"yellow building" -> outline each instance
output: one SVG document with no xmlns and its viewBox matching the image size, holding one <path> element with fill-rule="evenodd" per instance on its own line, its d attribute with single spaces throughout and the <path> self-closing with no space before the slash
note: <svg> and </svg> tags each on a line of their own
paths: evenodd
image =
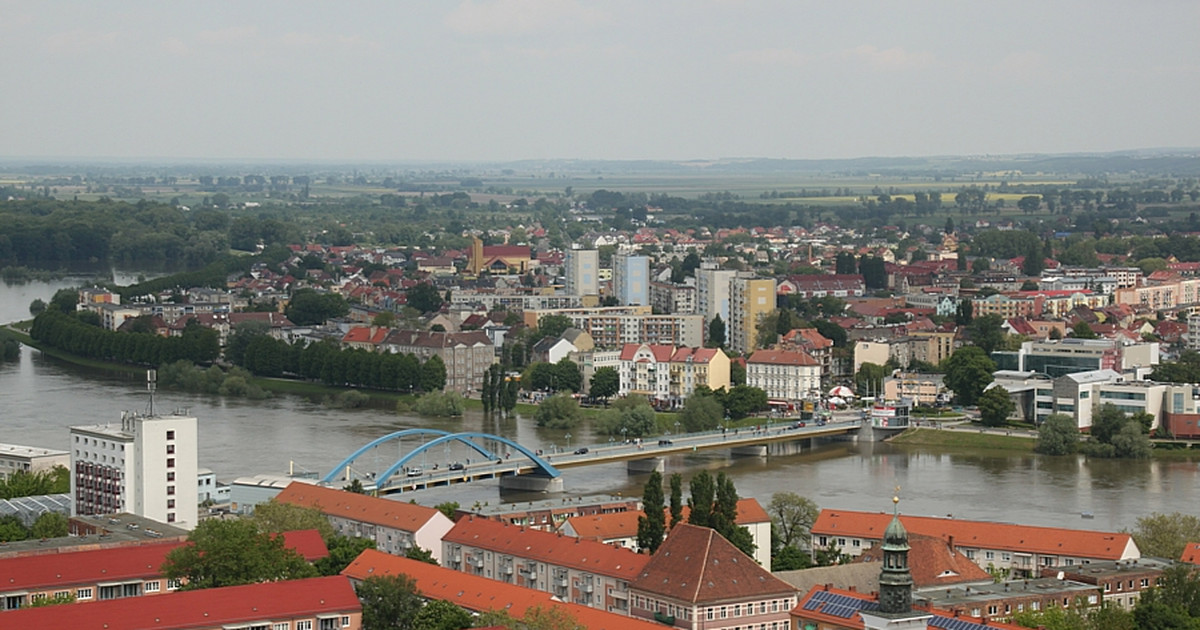
<svg viewBox="0 0 1200 630">
<path fill-rule="evenodd" d="M 773 278 L 758 278 L 740 275 L 730 281 L 730 318 L 727 336 L 729 347 L 735 352 L 746 354 L 754 350 L 758 323 L 764 316 L 776 308 L 776 284 Z"/>
<path fill-rule="evenodd" d="M 715 390 L 724 388 L 728 391 L 731 387 L 731 361 L 724 352 L 716 348 L 704 348 L 680 347 L 672 355 L 669 365 L 669 392 L 671 400 L 681 402 L 693 394 L 696 388 L 703 385 Z"/>
</svg>

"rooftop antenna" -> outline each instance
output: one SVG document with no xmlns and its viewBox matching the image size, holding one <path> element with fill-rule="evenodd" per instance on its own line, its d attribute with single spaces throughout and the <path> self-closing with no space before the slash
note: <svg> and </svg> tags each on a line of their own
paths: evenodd
<svg viewBox="0 0 1200 630">
<path fill-rule="evenodd" d="M 156 389 L 157 374 L 155 369 L 149 369 L 147 372 L 147 386 L 149 394 L 149 400 L 147 408 L 147 417 L 154 417 L 154 396 Z"/>
</svg>

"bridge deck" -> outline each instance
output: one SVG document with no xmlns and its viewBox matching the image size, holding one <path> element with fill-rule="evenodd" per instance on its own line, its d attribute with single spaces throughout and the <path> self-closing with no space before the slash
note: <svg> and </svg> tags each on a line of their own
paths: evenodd
<svg viewBox="0 0 1200 630">
<path fill-rule="evenodd" d="M 861 425 L 857 422 L 831 422 L 821 426 L 809 422 L 805 427 L 792 428 L 791 424 L 732 430 L 664 436 L 649 439 L 642 442 L 587 445 L 588 453 L 579 454 L 572 452 L 545 453 L 541 456 L 558 469 L 562 469 L 653 458 L 711 449 L 766 445 L 772 443 L 826 437 L 836 437 L 857 431 Z M 538 468 L 524 457 L 519 459 L 470 463 L 461 470 L 425 470 L 420 476 L 394 476 L 385 487 L 375 489 L 378 494 L 388 494 L 536 472 Z"/>
</svg>

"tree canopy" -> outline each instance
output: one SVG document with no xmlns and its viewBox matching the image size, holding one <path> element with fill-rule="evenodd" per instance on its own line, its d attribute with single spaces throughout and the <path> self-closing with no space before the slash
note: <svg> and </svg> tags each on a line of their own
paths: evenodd
<svg viewBox="0 0 1200 630">
<path fill-rule="evenodd" d="M 317 570 L 294 550 L 286 547 L 282 536 L 261 532 L 254 521 L 241 519 L 208 519 L 200 522 L 188 537 L 188 543 L 169 552 L 162 569 L 167 578 L 186 580 L 183 589 L 192 590 L 316 576 Z"/>
<path fill-rule="evenodd" d="M 967 405 L 974 405 L 982 394 L 985 387 L 993 381 L 993 373 L 996 368 L 995 364 L 982 349 L 976 346 L 964 346 L 954 352 L 943 367 L 946 374 L 944 381 L 947 387 L 954 392 L 960 404 Z"/>
</svg>

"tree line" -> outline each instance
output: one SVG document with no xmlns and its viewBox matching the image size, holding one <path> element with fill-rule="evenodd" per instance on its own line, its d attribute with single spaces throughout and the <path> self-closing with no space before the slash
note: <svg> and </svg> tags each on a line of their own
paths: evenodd
<svg viewBox="0 0 1200 630">
<path fill-rule="evenodd" d="M 92 323 L 86 323 L 76 316 L 66 314 L 56 309 L 47 309 L 35 317 L 30 333 L 31 337 L 39 342 L 81 357 L 113 362 L 153 366 L 185 360 L 195 363 L 211 363 L 220 355 L 219 336 L 216 331 L 194 324 L 187 325 L 181 336 L 163 337 L 150 333 L 117 332 L 106 330 Z M 94 318 L 94 314 L 81 312 Z"/>
<path fill-rule="evenodd" d="M 231 336 L 225 357 L 231 362 L 245 368 L 257 376 L 278 377 L 289 375 L 319 382 L 331 386 L 348 386 L 404 392 L 422 391 L 427 392 L 439 391 L 445 387 L 447 372 L 443 360 L 435 354 L 423 362 L 413 353 L 379 353 L 362 349 L 342 348 L 338 340 L 328 339 L 306 345 L 287 343 L 264 334 L 247 334 L 238 332 Z"/>
</svg>

